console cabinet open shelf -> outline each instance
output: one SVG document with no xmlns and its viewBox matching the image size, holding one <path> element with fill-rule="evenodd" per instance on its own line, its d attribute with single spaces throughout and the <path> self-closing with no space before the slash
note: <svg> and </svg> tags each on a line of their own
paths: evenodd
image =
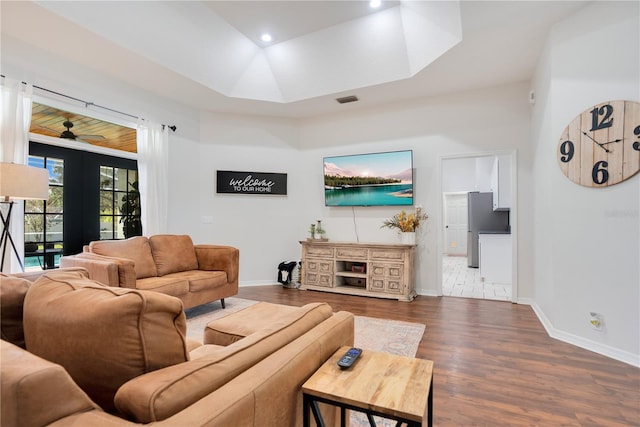
<svg viewBox="0 0 640 427">
<path fill-rule="evenodd" d="M 302 249 L 302 258 L 301 289 L 324 291 L 328 292 L 411 301 L 416 295 L 414 288 L 414 267 L 415 245 L 367 243 L 301 241 Z"/>
</svg>

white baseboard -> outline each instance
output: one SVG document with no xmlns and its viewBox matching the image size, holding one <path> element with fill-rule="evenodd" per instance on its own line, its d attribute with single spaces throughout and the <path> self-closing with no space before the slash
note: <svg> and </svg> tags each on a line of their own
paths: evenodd
<svg viewBox="0 0 640 427">
<path fill-rule="evenodd" d="M 635 354 L 622 350 L 557 329 L 555 328 L 539 306 L 533 301 L 529 301 L 527 305 L 530 305 L 550 337 L 582 348 L 605 356 L 631 365 L 635 367 L 640 367 L 640 355 Z"/>
<path fill-rule="evenodd" d="M 277 285 L 281 285 L 281 284 L 272 280 L 258 280 L 254 281 L 243 281 L 239 282 L 239 287 L 250 287 L 256 286 Z"/>
</svg>

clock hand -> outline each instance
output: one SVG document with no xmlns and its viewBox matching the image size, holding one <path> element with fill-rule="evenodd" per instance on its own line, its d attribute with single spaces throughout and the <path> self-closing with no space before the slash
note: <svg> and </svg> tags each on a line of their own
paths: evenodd
<svg viewBox="0 0 640 427">
<path fill-rule="evenodd" d="M 593 141 L 595 143 L 601 148 L 608 153 L 611 152 L 605 147 L 603 146 L 605 145 L 598 142 L 585 132 L 583 130 L 582 133 L 583 134 Z"/>
<path fill-rule="evenodd" d="M 601 145 L 605 145 L 607 144 L 621 142 L 623 139 L 624 138 L 621 138 L 611 141 L 600 144 Z"/>
</svg>

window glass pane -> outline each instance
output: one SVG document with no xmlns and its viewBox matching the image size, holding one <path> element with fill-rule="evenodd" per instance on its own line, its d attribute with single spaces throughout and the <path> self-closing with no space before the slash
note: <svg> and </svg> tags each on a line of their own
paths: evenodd
<svg viewBox="0 0 640 427">
<path fill-rule="evenodd" d="M 113 168 L 106 166 L 100 166 L 100 188 L 105 190 L 109 189 L 113 189 Z"/>
<path fill-rule="evenodd" d="M 105 214 L 114 214 L 113 197 L 113 192 L 109 191 L 100 191 L 100 213 L 104 215 Z"/>
<path fill-rule="evenodd" d="M 44 219 L 43 215 L 39 214 L 24 214 L 24 224 L 25 242 L 44 242 L 44 225 L 43 223 Z"/>
<path fill-rule="evenodd" d="M 44 168 L 45 161 L 44 157 L 34 156 L 29 156 L 28 161 L 28 165 L 33 167 Z"/>
<path fill-rule="evenodd" d="M 49 180 L 50 184 L 57 184 L 62 185 L 63 183 L 64 161 L 60 159 L 47 158 L 46 160 L 47 168 L 49 172 Z"/>
<path fill-rule="evenodd" d="M 48 242 L 63 241 L 63 216 L 58 214 L 46 214 L 46 241 Z"/>
<path fill-rule="evenodd" d="M 116 192 L 114 198 L 115 196 L 116 208 L 115 213 L 118 214 L 126 215 L 129 209 L 129 205 L 127 201 L 128 197 L 126 192 Z"/>
<path fill-rule="evenodd" d="M 44 203 L 46 203 L 42 200 L 26 200 L 25 203 L 25 213 L 40 213 L 44 212 Z"/>
<path fill-rule="evenodd" d="M 115 187 L 117 191 L 128 191 L 127 170 L 127 169 L 118 168 L 114 168 L 115 171 L 116 183 Z"/>
<path fill-rule="evenodd" d="M 116 216 L 115 219 L 116 228 L 115 233 L 115 238 L 120 239 L 124 239 L 127 237 L 124 232 L 122 216 Z"/>
<path fill-rule="evenodd" d="M 55 186 L 50 187 L 49 198 L 47 202 L 46 209 L 48 213 L 63 213 L 63 187 Z"/>
<path fill-rule="evenodd" d="M 113 216 L 109 215 L 110 216 L 102 215 L 100 217 L 100 240 L 110 240 L 114 238 L 113 231 L 114 226 L 113 221 Z"/>
<path fill-rule="evenodd" d="M 137 185 L 138 181 L 138 174 L 136 170 L 129 170 L 128 178 L 129 184 L 130 182 L 133 186 L 134 187 L 130 186 L 128 190 L 131 190 L 135 188 L 135 190 L 139 190 Z"/>
</svg>

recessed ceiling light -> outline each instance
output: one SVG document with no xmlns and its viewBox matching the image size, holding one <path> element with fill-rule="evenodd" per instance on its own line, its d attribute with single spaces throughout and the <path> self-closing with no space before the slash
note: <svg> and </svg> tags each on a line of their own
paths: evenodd
<svg viewBox="0 0 640 427">
<path fill-rule="evenodd" d="M 380 7 L 382 2 L 379 0 L 371 0 L 369 3 L 370 7 L 372 8 L 376 8 Z"/>
<path fill-rule="evenodd" d="M 270 42 L 272 41 L 272 37 L 271 34 L 267 33 L 265 33 L 261 35 L 261 40 L 264 42 Z"/>
</svg>

